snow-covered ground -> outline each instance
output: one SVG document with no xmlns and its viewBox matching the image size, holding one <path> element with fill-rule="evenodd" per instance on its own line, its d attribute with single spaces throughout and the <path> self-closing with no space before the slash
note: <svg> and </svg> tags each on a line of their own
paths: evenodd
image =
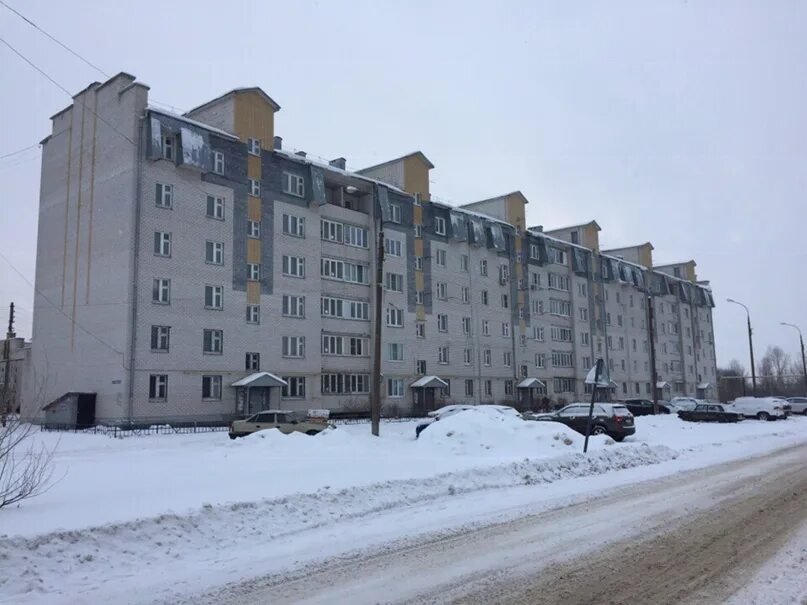
<svg viewBox="0 0 807 605">
<path fill-rule="evenodd" d="M 231 442 L 225 433 L 117 438 L 99 435 L 40 433 L 35 438 L 57 449 L 55 476 L 62 477 L 47 493 L 16 508 L 0 510 L 0 566 L 9 573 L 0 574 L 0 602 L 87 603 L 125 593 L 127 602 L 149 602 L 185 574 L 197 589 L 274 570 L 251 568 L 254 546 L 368 515 L 379 515 L 411 505 L 471 494 L 491 494 L 477 510 L 495 511 L 500 495 L 516 487 L 522 499 L 524 486 L 549 485 L 558 495 L 600 488 L 611 483 L 636 481 L 762 453 L 807 440 L 807 417 L 772 423 L 746 421 L 736 425 L 692 424 L 667 416 L 637 418 L 637 434 L 619 445 L 606 437 L 592 438 L 589 455 L 582 456 L 582 437 L 556 423 L 528 422 L 474 410 L 441 420 L 414 440 L 414 422 L 382 424 L 382 437 L 371 437 L 368 425 L 343 426 L 314 437 L 268 431 Z M 216 573 L 199 574 L 201 560 L 210 563 L 213 551 L 224 564 Z M 345 552 L 357 546 L 347 534 L 338 545 Z"/>
</svg>

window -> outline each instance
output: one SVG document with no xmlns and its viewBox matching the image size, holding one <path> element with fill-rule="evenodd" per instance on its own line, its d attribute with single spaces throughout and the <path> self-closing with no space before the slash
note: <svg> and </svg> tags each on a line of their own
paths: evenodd
<svg viewBox="0 0 807 605">
<path fill-rule="evenodd" d="M 304 180 L 301 176 L 286 172 L 283 172 L 283 190 L 285 193 L 293 195 L 297 197 L 304 197 L 305 193 L 305 185 Z"/>
<path fill-rule="evenodd" d="M 470 302 L 470 290 L 468 287 L 464 286 L 462 287 L 461 288 L 461 297 L 462 303 L 467 304 Z"/>
<path fill-rule="evenodd" d="M 552 341 L 559 342 L 572 342 L 572 329 L 556 326 L 551 326 L 551 337 Z"/>
<path fill-rule="evenodd" d="M 579 244 L 579 232 L 577 231 L 572 231 L 570 234 L 571 238 L 571 242 L 574 244 Z"/>
<path fill-rule="evenodd" d="M 282 314 L 287 317 L 304 318 L 305 316 L 305 296 L 283 295 L 282 300 Z"/>
<path fill-rule="evenodd" d="M 482 334 L 486 336 L 490 336 L 489 325 L 489 320 L 482 320 Z"/>
<path fill-rule="evenodd" d="M 205 285 L 205 295 L 204 300 L 205 304 L 205 308 L 221 310 L 223 307 L 223 286 Z"/>
<path fill-rule="evenodd" d="M 261 185 L 260 180 L 248 178 L 249 188 L 249 194 L 255 197 L 260 197 L 261 193 Z"/>
<path fill-rule="evenodd" d="M 385 254 L 389 256 L 400 257 L 402 248 L 400 240 L 385 238 L 384 241 L 385 250 Z"/>
<path fill-rule="evenodd" d="M 462 330 L 464 335 L 470 335 L 471 333 L 471 317 L 463 317 L 462 320 Z"/>
<path fill-rule="evenodd" d="M 403 344 L 399 343 L 388 343 L 388 361 L 403 361 L 404 357 Z"/>
<path fill-rule="evenodd" d="M 509 368 L 512 364 L 512 353 L 509 351 L 504 351 L 503 354 L 503 365 Z"/>
<path fill-rule="evenodd" d="M 474 392 L 474 381 L 471 379 L 467 379 L 464 381 L 465 385 L 465 394 L 468 398 L 469 397 L 473 396 Z"/>
<path fill-rule="evenodd" d="M 571 303 L 567 301 L 564 301 L 556 299 L 550 299 L 550 314 L 562 316 L 571 317 Z"/>
<path fill-rule="evenodd" d="M 403 275 L 395 273 L 387 272 L 385 275 L 385 289 L 388 291 L 403 292 Z"/>
<path fill-rule="evenodd" d="M 344 242 L 346 245 L 360 248 L 368 248 L 368 233 L 366 228 L 350 225 L 344 225 Z"/>
<path fill-rule="evenodd" d="M 222 354 L 223 350 L 223 331 L 219 329 L 203 329 L 203 352 L 209 354 Z"/>
<path fill-rule="evenodd" d="M 423 257 L 419 256 L 415 256 L 415 269 L 418 270 L 423 270 Z"/>
<path fill-rule="evenodd" d="M 444 282 L 437 282 L 436 285 L 437 294 L 437 298 L 443 300 L 447 300 L 448 296 L 447 289 L 447 284 Z"/>
<path fill-rule="evenodd" d="M 168 376 L 165 374 L 153 374 L 149 376 L 149 399 L 155 401 L 165 401 L 167 398 Z"/>
<path fill-rule="evenodd" d="M 509 279 L 509 265 L 499 265 L 499 280 L 501 284 L 505 284 Z"/>
<path fill-rule="evenodd" d="M 446 235 L 446 220 L 442 217 L 435 217 L 435 234 L 440 235 Z"/>
<path fill-rule="evenodd" d="M 260 239 L 261 235 L 261 224 L 259 221 L 255 221 L 249 220 L 248 225 L 247 234 L 249 238 Z"/>
<path fill-rule="evenodd" d="M 283 234 L 298 237 L 305 237 L 305 218 L 293 215 L 283 214 L 282 221 Z"/>
<path fill-rule="evenodd" d="M 343 242 L 343 224 L 326 219 L 321 219 L 320 223 L 321 227 L 321 239 L 325 241 Z M 285 217 L 288 215 L 284 215 L 284 233 L 285 231 Z"/>
<path fill-rule="evenodd" d="M 323 374 L 321 378 L 321 389 L 323 394 L 348 394 L 353 393 L 360 394 L 369 392 L 369 374 Z"/>
<path fill-rule="evenodd" d="M 282 357 L 299 358 L 304 357 L 304 346 L 305 338 L 301 336 L 282 336 Z"/>
<path fill-rule="evenodd" d="M 387 307 L 386 314 L 387 326 L 392 327 L 403 327 L 403 310 L 399 308 L 393 307 Z"/>
<path fill-rule="evenodd" d="M 578 283 L 578 292 L 579 296 L 584 297 L 588 296 L 587 295 L 587 284 L 585 283 Z"/>
<path fill-rule="evenodd" d="M 519 368 L 519 374 L 521 378 L 526 378 L 528 373 L 528 369 L 527 365 L 521 365 Z"/>
<path fill-rule="evenodd" d="M 533 327 L 533 336 L 534 340 L 539 341 L 544 341 L 544 327 L 534 326 Z"/>
<path fill-rule="evenodd" d="M 501 304 L 502 308 L 509 308 L 509 296 L 506 294 L 502 294 L 501 297 Z"/>
<path fill-rule="evenodd" d="M 285 399 L 290 399 L 305 398 L 305 377 L 297 376 L 283 376 L 282 378 L 287 384 L 281 388 L 281 397 Z"/>
<path fill-rule="evenodd" d="M 156 193 L 155 202 L 157 207 L 168 208 L 168 209 L 172 208 L 173 200 L 173 186 L 168 184 L 156 183 Z"/>
<path fill-rule="evenodd" d="M 151 326 L 151 347 L 152 351 L 168 352 L 169 350 L 170 327 L 166 326 Z"/>
<path fill-rule="evenodd" d="M 463 361 L 464 365 L 471 365 L 472 363 L 472 356 L 473 354 L 472 349 L 468 348 L 464 348 L 463 351 Z"/>
<path fill-rule="evenodd" d="M 420 321 L 415 323 L 416 331 L 416 337 L 419 338 L 425 338 L 425 322 Z"/>
<path fill-rule="evenodd" d="M 508 322 L 502 322 L 501 328 L 501 332 L 503 337 L 509 337 L 510 335 L 510 323 Z"/>
<path fill-rule="evenodd" d="M 224 153 L 217 151 L 213 151 L 213 172 L 220 175 L 224 175 L 225 169 Z M 258 193 L 253 195 L 259 195 L 259 189 Z"/>
<path fill-rule="evenodd" d="M 282 258 L 283 271 L 283 275 L 300 278 L 305 278 L 305 259 L 301 257 L 288 256 L 284 255 Z"/>
<path fill-rule="evenodd" d="M 390 204 L 390 218 L 391 222 L 397 223 L 401 223 L 401 209 L 399 205 L 395 204 Z"/>
<path fill-rule="evenodd" d="M 414 237 L 417 238 L 422 238 L 422 225 L 418 224 L 414 224 Z"/>
<path fill-rule="evenodd" d="M 403 379 L 387 379 L 387 396 L 390 398 L 402 398 L 404 395 L 404 384 Z"/>
<path fill-rule="evenodd" d="M 261 265 L 254 263 L 247 263 L 247 279 L 253 281 L 257 281 L 261 279 Z"/>
<path fill-rule="evenodd" d="M 569 277 L 561 275 L 552 273 L 548 273 L 548 288 L 556 290 L 569 291 Z"/>
<path fill-rule="evenodd" d="M 536 260 L 539 259 L 539 249 L 537 244 L 530 244 L 530 259 Z"/>
<path fill-rule="evenodd" d="M 259 305 L 251 304 L 246 305 L 246 319 L 247 323 L 256 324 L 260 324 L 260 309 Z"/>
<path fill-rule="evenodd" d="M 321 315 L 324 317 L 332 317 L 357 320 L 369 320 L 369 304 L 368 302 L 330 297 L 321 297 Z"/>
<path fill-rule="evenodd" d="M 322 335 L 321 349 L 322 355 L 344 355 L 343 338 L 339 336 L 329 335 Z"/>
<path fill-rule="evenodd" d="M 536 272 L 531 272 L 530 275 L 531 289 L 535 290 L 536 289 L 541 286 L 540 285 L 540 276 L 541 275 Z"/>
<path fill-rule="evenodd" d="M 158 256 L 171 257 L 171 233 L 155 231 L 154 234 L 154 254 Z"/>
<path fill-rule="evenodd" d="M 571 378 L 561 378 L 557 377 L 553 379 L 553 389 L 554 393 L 563 393 L 568 392 L 573 393 L 575 389 L 575 380 Z"/>
<path fill-rule="evenodd" d="M 174 136 L 167 135 L 162 137 L 162 158 L 173 161 L 175 158 L 175 140 Z"/>
<path fill-rule="evenodd" d="M 489 295 L 487 290 L 482 290 L 481 293 L 481 304 L 487 306 L 489 303 Z"/>
<path fill-rule="evenodd" d="M 206 216 L 212 218 L 219 220 L 225 220 L 225 202 L 223 197 L 217 196 L 209 195 L 207 196 L 206 211 Z"/>
<path fill-rule="evenodd" d="M 587 346 L 590 345 L 590 336 L 588 332 L 581 332 L 580 335 L 581 345 Z"/>
<path fill-rule="evenodd" d="M 536 353 L 535 356 L 535 364 L 536 368 L 542 369 L 545 368 L 545 354 L 541 353 Z"/>
<path fill-rule="evenodd" d="M 261 156 L 261 139 L 249 138 L 247 140 L 248 152 L 250 155 Z"/>
<path fill-rule="evenodd" d="M 448 316 L 445 314 L 438 314 L 437 317 L 438 331 L 443 332 L 448 332 Z"/>
<path fill-rule="evenodd" d="M 245 370 L 252 370 L 256 371 L 260 369 L 260 354 L 256 352 L 247 352 L 245 355 Z"/>
<path fill-rule="evenodd" d="M 567 261 L 566 256 L 566 252 L 558 248 L 549 246 L 549 257 L 551 262 L 553 263 L 565 265 Z"/>
<path fill-rule="evenodd" d="M 449 364 L 449 348 L 446 346 L 438 347 L 438 364 Z"/>
<path fill-rule="evenodd" d="M 427 370 L 427 365 L 426 360 L 416 360 L 416 374 L 421 375 L 425 375 Z"/>
<path fill-rule="evenodd" d="M 217 242 L 207 241 L 205 245 L 205 262 L 209 264 L 223 265 L 224 261 L 223 256 L 223 248 L 224 244 L 221 242 Z"/>
<path fill-rule="evenodd" d="M 588 321 L 588 309 L 584 307 L 580 307 L 579 310 L 579 316 L 581 321 Z"/>
<path fill-rule="evenodd" d="M 480 261 L 480 275 L 485 276 L 489 275 L 488 274 L 488 265 L 487 260 L 483 259 L 481 260 Z"/>
<path fill-rule="evenodd" d="M 484 390 L 485 396 L 492 396 L 492 381 L 490 380 L 485 380 L 484 383 Z"/>
<path fill-rule="evenodd" d="M 512 396 L 513 394 L 513 381 L 511 380 L 505 380 L 504 387 L 505 395 L 507 396 L 508 395 Z"/>
<path fill-rule="evenodd" d="M 438 266 L 446 267 L 447 262 L 447 254 L 445 249 L 436 249 L 435 254 L 435 261 Z"/>
<path fill-rule="evenodd" d="M 573 361 L 573 357 L 572 353 L 568 352 L 556 351 L 552 351 L 552 363 L 553 367 L 571 368 L 574 364 Z"/>
<path fill-rule="evenodd" d="M 423 305 L 424 303 L 424 299 L 425 295 L 423 290 L 416 290 L 415 295 L 415 300 L 416 304 Z"/>
<path fill-rule="evenodd" d="M 483 354 L 483 362 L 485 366 L 491 366 L 492 362 L 492 358 L 491 349 L 484 349 Z"/>
<path fill-rule="evenodd" d="M 170 279 L 160 278 L 155 278 L 153 281 L 152 301 L 160 304 L 170 304 Z"/>
<path fill-rule="evenodd" d="M 202 375 L 202 398 L 205 400 L 221 400 L 222 384 L 222 375 Z"/>
<path fill-rule="evenodd" d="M 463 254 L 460 258 L 461 271 L 466 272 L 470 271 L 469 270 L 469 256 L 465 254 Z"/>
<path fill-rule="evenodd" d="M 582 359 L 582 364 L 583 368 L 591 368 L 592 366 L 591 357 L 589 356 L 583 356 Z"/>
</svg>

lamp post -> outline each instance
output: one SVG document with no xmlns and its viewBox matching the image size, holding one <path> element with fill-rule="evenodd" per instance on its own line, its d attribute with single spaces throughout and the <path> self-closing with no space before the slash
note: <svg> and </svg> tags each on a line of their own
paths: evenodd
<svg viewBox="0 0 807 605">
<path fill-rule="evenodd" d="M 752 392 L 755 397 L 756 395 L 756 378 L 754 356 L 753 350 L 752 329 L 750 319 L 750 311 L 746 305 L 738 301 L 728 298 L 726 302 L 737 304 L 743 307 L 747 314 L 747 326 L 748 334 L 751 365 L 752 381 Z"/>
<path fill-rule="evenodd" d="M 803 367 L 805 387 L 805 393 L 807 393 L 807 362 L 805 359 L 805 350 L 803 337 L 802 333 L 800 329 L 797 325 L 785 322 L 780 322 L 780 325 L 787 326 L 791 327 L 797 330 L 799 334 L 801 353 Z"/>
</svg>

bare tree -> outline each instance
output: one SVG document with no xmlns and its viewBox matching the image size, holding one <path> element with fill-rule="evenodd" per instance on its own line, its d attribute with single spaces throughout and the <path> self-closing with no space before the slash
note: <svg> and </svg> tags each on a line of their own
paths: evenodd
<svg viewBox="0 0 807 605">
<path fill-rule="evenodd" d="M 737 359 L 732 359 L 727 368 L 717 368 L 718 390 L 718 396 L 720 401 L 730 401 L 746 394 L 746 371 L 743 365 Z"/>
<path fill-rule="evenodd" d="M 45 493 L 52 483 L 53 473 L 52 461 L 54 451 L 42 444 L 38 445 L 32 438 L 35 430 L 32 425 L 21 422 L 18 416 L 7 416 L 5 425 L 0 430 L 0 508 L 12 505 L 21 501 Z"/>
</svg>

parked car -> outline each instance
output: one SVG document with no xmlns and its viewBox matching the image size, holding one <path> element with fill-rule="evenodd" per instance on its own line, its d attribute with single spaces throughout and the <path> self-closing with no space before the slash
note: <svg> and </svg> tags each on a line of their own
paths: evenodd
<svg viewBox="0 0 807 605">
<path fill-rule="evenodd" d="M 770 397 L 738 397 L 727 409 L 740 413 L 747 418 L 756 418 L 760 420 L 774 420 L 778 418 L 786 418 L 784 407 L 782 400 Z"/>
<path fill-rule="evenodd" d="M 592 418 L 591 435 L 607 434 L 616 441 L 622 441 L 625 437 L 635 433 L 634 417 L 626 406 L 618 403 L 595 403 Z M 573 403 L 553 413 L 536 415 L 534 420 L 560 422 L 580 433 L 585 435 L 590 407 L 590 403 Z"/>
<path fill-rule="evenodd" d="M 668 402 L 674 407 L 676 412 L 683 411 L 690 411 L 694 410 L 697 405 L 703 402 L 691 397 L 675 397 Z"/>
<path fill-rule="evenodd" d="M 255 414 L 245 419 L 232 422 L 230 426 L 229 435 L 231 439 L 248 435 L 258 431 L 276 428 L 286 435 L 294 432 L 300 432 L 310 435 L 315 435 L 330 427 L 325 416 L 311 416 L 301 412 L 286 410 L 267 410 Z"/>
<path fill-rule="evenodd" d="M 783 410 L 786 418 L 790 416 L 792 412 L 792 407 L 787 397 L 780 395 L 773 395 L 772 398 L 780 400 L 782 403 Z"/>
<path fill-rule="evenodd" d="M 653 402 L 647 399 L 626 399 L 623 403 L 634 416 L 650 415 L 654 415 L 654 409 Z M 659 402 L 659 408 L 658 413 L 663 414 L 670 414 L 670 409 L 661 402 Z"/>
<path fill-rule="evenodd" d="M 516 416 L 520 418 L 521 416 L 519 412 L 510 406 L 505 406 L 488 404 L 472 405 L 449 405 L 428 413 L 429 419 L 421 423 L 416 426 L 416 440 L 424 429 L 443 418 L 471 409 L 476 409 L 481 408 L 492 409 L 502 414 Z"/>
<path fill-rule="evenodd" d="M 683 420 L 697 422 L 718 422 L 722 423 L 731 422 L 737 422 L 743 420 L 744 416 L 740 413 L 733 411 L 728 411 L 722 404 L 698 404 L 693 411 L 680 411 L 677 416 Z"/>
<path fill-rule="evenodd" d="M 807 397 L 791 397 L 786 400 L 791 407 L 792 413 L 796 414 L 800 414 L 807 415 Z"/>
</svg>

